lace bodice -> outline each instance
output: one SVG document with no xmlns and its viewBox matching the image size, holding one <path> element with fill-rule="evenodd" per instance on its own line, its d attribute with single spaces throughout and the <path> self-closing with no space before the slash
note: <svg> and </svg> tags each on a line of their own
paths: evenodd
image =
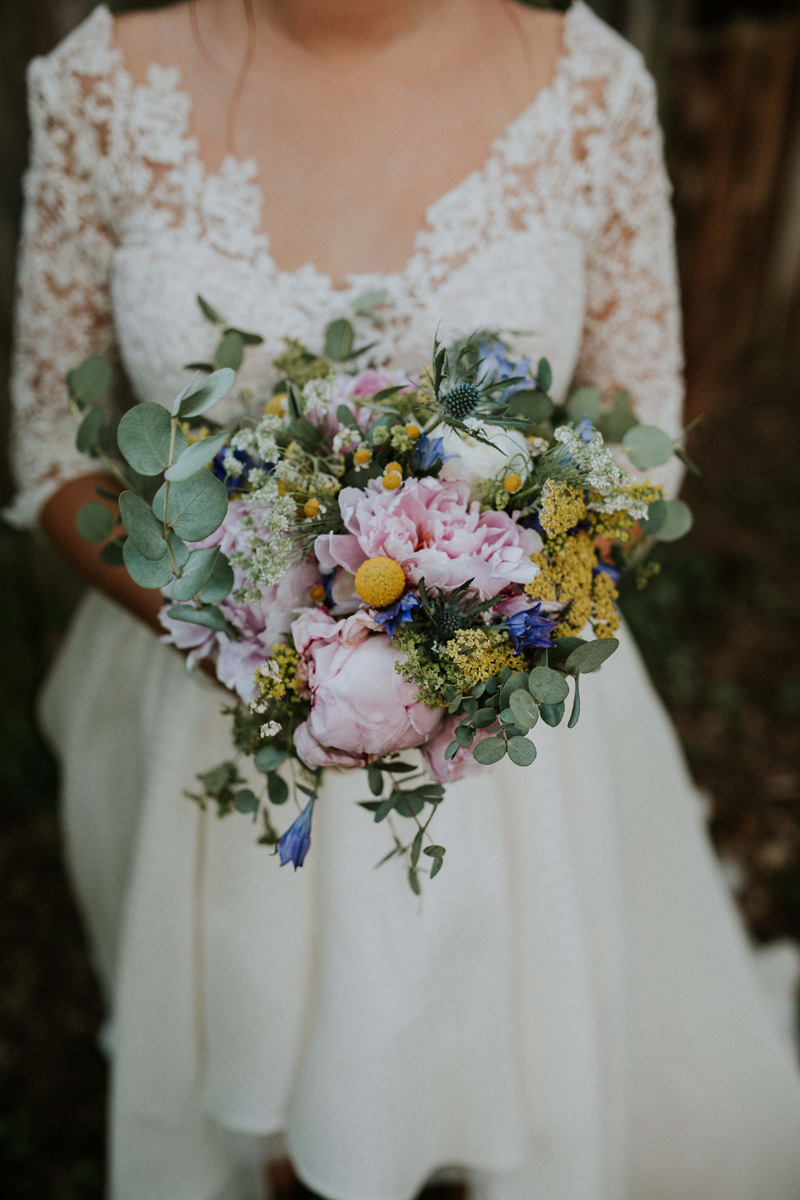
<svg viewBox="0 0 800 1200">
<path fill-rule="evenodd" d="M 565 16 L 563 49 L 552 81 L 493 143 L 483 165 L 431 206 L 403 270 L 350 277 L 343 289 L 310 264 L 288 273 L 272 259 L 255 163 L 227 157 L 217 173 L 205 169 L 190 131 L 191 103 L 176 69 L 151 65 L 145 83 L 133 82 L 114 40 L 113 18 L 101 6 L 50 55 L 33 61 L 29 69 L 32 157 L 26 180 L 14 378 L 14 460 L 19 492 L 11 517 L 21 524 L 33 523 L 42 504 L 65 480 L 87 472 L 89 461 L 74 449 L 75 422 L 67 406 L 64 373 L 91 352 L 107 353 L 124 369 L 136 398 L 168 403 L 186 380 L 185 363 L 211 356 L 217 333 L 202 317 L 194 297 L 202 293 L 230 323 L 261 333 L 266 341 L 248 354 L 241 382 L 257 391 L 271 388 L 270 361 L 290 335 L 316 348 L 330 319 L 352 313 L 352 302 L 370 289 L 385 291 L 378 328 L 368 316 L 353 318 L 364 342 L 378 342 L 368 357 L 407 370 L 427 360 L 436 327 L 445 339 L 483 327 L 525 331 L 513 340 L 522 352 L 551 359 L 557 395 L 563 395 L 572 379 L 632 390 L 640 417 L 677 434 L 682 402 L 680 331 L 671 213 L 653 85 L 637 53 L 578 0 Z"/>
</svg>

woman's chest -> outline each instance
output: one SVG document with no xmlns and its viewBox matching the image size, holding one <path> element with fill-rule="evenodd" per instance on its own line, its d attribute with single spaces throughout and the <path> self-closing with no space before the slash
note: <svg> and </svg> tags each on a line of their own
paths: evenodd
<svg viewBox="0 0 800 1200">
<path fill-rule="evenodd" d="M 584 239 L 573 231 L 553 230 L 534 220 L 526 228 L 504 230 L 470 245 L 466 230 L 439 228 L 436 237 L 420 238 L 403 271 L 392 274 L 350 276 L 343 290 L 311 265 L 292 272 L 277 269 L 264 242 L 250 258 L 234 255 L 204 239 L 193 239 L 188 232 L 164 229 L 116 250 L 112 274 L 112 297 L 117 338 L 123 361 L 138 398 L 167 404 L 186 380 L 186 364 L 211 358 L 220 333 L 204 316 L 196 297 L 203 296 L 228 324 L 260 334 L 264 344 L 248 351 L 240 380 L 257 392 L 269 392 L 274 382 L 270 361 L 283 350 L 285 338 L 296 338 L 313 350 L 321 349 L 327 324 L 342 316 L 354 322 L 358 344 L 372 344 L 361 365 L 368 360 L 411 372 L 430 360 L 435 335 L 446 342 L 484 328 L 504 332 L 523 354 L 547 357 L 553 366 L 556 392 L 566 389 L 575 368 L 584 316 Z"/>
</svg>

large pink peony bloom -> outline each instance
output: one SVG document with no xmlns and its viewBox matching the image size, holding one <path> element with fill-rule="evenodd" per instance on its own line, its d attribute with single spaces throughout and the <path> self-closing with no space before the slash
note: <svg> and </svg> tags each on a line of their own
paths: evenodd
<svg viewBox="0 0 800 1200">
<path fill-rule="evenodd" d="M 477 501 L 470 502 L 470 484 L 459 480 L 444 481 L 430 478 L 409 479 L 393 493 L 385 490 L 379 480 L 372 480 L 366 489 L 344 488 L 339 495 L 340 508 L 348 534 L 328 534 L 317 539 L 315 550 L 322 569 L 329 570 L 340 566 L 354 574 L 365 558 L 384 555 L 398 562 L 414 585 L 424 576 L 426 585 L 450 591 L 471 579 L 482 599 L 497 595 L 513 584 L 530 583 L 539 571 L 530 558 L 543 548 L 538 534 L 517 524 L 516 520 L 502 511 L 481 512 Z"/>
<path fill-rule="evenodd" d="M 311 714 L 295 733 L 295 747 L 302 760 L 310 767 L 361 767 L 372 757 L 420 746 L 436 733 L 445 718 L 445 709 L 432 709 L 414 699 L 416 688 L 394 670 L 399 651 L 384 634 L 375 634 L 372 619 L 364 612 L 338 622 L 322 609 L 305 611 L 291 626 L 296 647 L 303 656 L 312 703 Z"/>
</svg>

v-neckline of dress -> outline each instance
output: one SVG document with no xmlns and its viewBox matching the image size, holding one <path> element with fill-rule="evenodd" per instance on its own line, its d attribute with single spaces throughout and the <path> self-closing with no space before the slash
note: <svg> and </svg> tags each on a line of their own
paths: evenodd
<svg viewBox="0 0 800 1200">
<path fill-rule="evenodd" d="M 172 135 L 182 148 L 183 161 L 190 164 L 201 187 L 222 183 L 234 175 L 249 195 L 248 209 L 258 214 L 253 234 L 261 247 L 260 256 L 271 276 L 279 280 L 310 279 L 330 293 L 346 295 L 367 289 L 400 284 L 412 274 L 429 241 L 436 236 L 437 225 L 443 214 L 456 207 L 462 196 L 497 172 L 511 146 L 522 132 L 530 134 L 540 119 L 563 94 L 568 81 L 573 54 L 574 26 L 585 6 L 584 0 L 574 0 L 564 15 L 561 48 L 549 80 L 489 144 L 481 164 L 448 188 L 426 207 L 422 223 L 414 235 L 408 255 L 401 268 L 347 273 L 340 281 L 310 261 L 292 269 L 281 267 L 272 254 L 269 230 L 264 223 L 266 200 L 256 160 L 227 153 L 216 170 L 211 170 L 199 154 L 197 139 L 190 130 L 195 101 L 182 82 L 182 71 L 177 65 L 150 64 L 144 81 L 136 81 L 127 68 L 123 53 L 115 41 L 114 18 L 106 3 L 95 10 L 105 18 L 107 48 L 115 71 L 130 95 L 141 96 L 156 87 L 179 103 L 173 109 L 181 112 Z"/>
</svg>

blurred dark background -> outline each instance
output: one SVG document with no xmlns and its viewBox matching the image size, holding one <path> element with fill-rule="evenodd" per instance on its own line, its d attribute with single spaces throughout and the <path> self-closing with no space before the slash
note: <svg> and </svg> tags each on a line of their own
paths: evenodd
<svg viewBox="0 0 800 1200">
<path fill-rule="evenodd" d="M 800 938 L 800 322 L 800 1 L 668 0 L 596 0 L 594 7 L 642 49 L 659 83 L 676 207 L 686 326 L 689 416 L 704 415 L 689 445 L 703 477 L 688 480 L 684 493 L 696 511 L 696 528 L 688 540 L 660 552 L 665 569 L 646 592 L 627 594 L 624 605 L 657 685 L 676 722 L 695 778 L 707 794 L 712 833 L 753 938 L 761 942 Z M 95 1038 L 103 1015 L 60 862 L 54 763 L 36 731 L 33 713 L 37 687 L 78 594 L 78 586 L 44 546 L 0 524 L 0 791 L 0 941 L 5 960 L 0 985 L 0 1175 L 4 1195 L 19 1200 L 99 1200 L 102 1190 L 105 1069 Z M 20 186 L 27 146 L 23 73 L 28 59 L 51 48 L 87 12 L 87 0 L 5 0 L 0 13 L 4 66 L 0 83 L 0 440 L 6 445 L 8 360 Z M 11 492 L 7 461 L 1 460 L 0 483 L 3 503 Z"/>
</svg>

